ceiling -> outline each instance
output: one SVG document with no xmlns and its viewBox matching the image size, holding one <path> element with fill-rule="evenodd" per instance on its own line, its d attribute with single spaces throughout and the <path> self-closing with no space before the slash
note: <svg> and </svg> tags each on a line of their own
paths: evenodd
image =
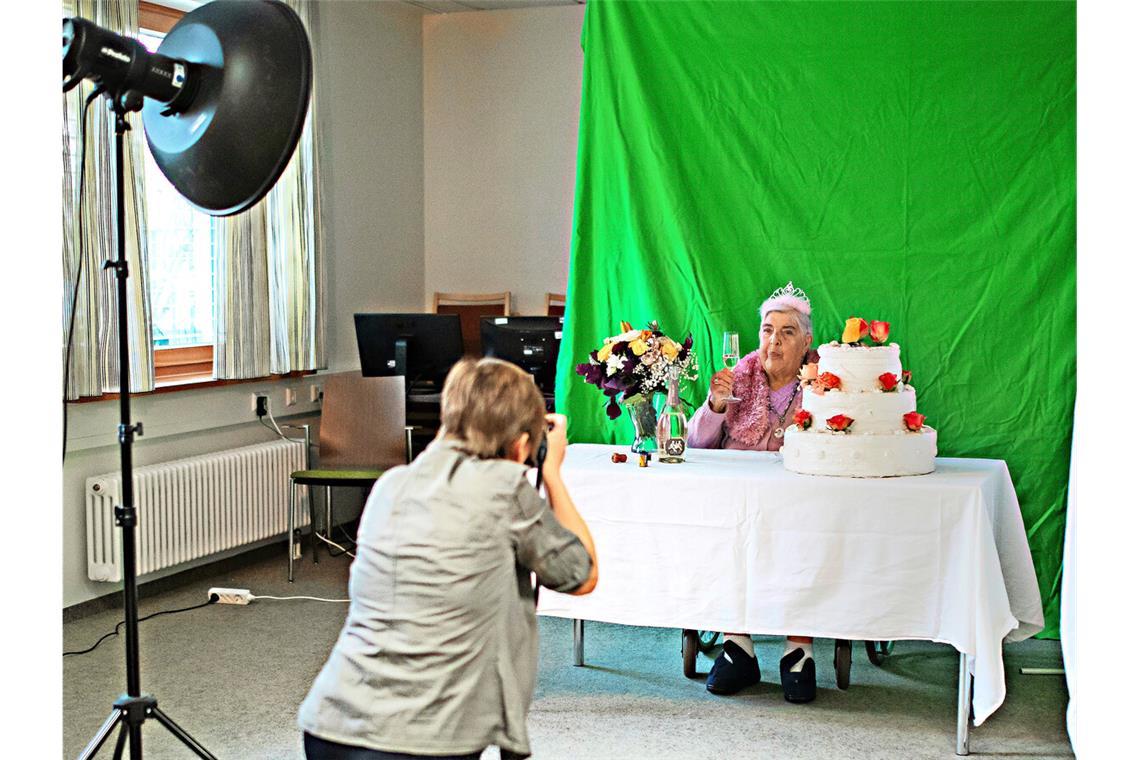
<svg viewBox="0 0 1140 760">
<path fill-rule="evenodd" d="M 420 8 L 426 12 L 435 13 L 444 13 L 541 7 L 554 6 L 580 5 L 585 4 L 586 0 L 402 0 L 407 4 Z"/>
</svg>

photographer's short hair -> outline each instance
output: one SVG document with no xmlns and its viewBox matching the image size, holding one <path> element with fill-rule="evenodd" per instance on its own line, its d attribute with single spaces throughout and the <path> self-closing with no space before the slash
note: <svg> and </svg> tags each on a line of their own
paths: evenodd
<svg viewBox="0 0 1140 760">
<path fill-rule="evenodd" d="M 545 428 L 545 408 L 542 396 L 531 375 L 514 365 L 495 358 L 470 359 L 465 357 L 449 371 L 442 391 L 441 408 L 441 433 L 461 441 L 465 450 L 480 458 L 507 457 L 509 445 L 523 432 L 530 433 L 529 444 L 533 457 Z"/>
</svg>

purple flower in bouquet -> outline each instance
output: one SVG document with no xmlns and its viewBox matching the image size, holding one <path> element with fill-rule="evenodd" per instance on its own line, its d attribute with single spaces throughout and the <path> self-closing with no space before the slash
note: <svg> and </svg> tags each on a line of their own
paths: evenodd
<svg viewBox="0 0 1140 760">
<path fill-rule="evenodd" d="M 576 365 L 576 372 L 584 377 L 585 381 L 600 388 L 605 377 L 605 365 L 597 362 L 597 352 L 593 351 L 590 355 L 591 361 L 587 363 L 581 363 Z"/>
</svg>

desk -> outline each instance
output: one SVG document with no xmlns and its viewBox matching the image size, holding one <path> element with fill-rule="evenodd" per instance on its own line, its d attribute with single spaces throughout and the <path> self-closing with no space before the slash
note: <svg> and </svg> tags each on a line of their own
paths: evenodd
<svg viewBox="0 0 1140 760">
<path fill-rule="evenodd" d="M 1024 639 L 1043 629 L 1042 605 L 1019 506 L 1005 463 L 999 460 L 938 458 L 936 472 L 925 476 L 881 479 L 855 479 L 808 476 L 785 471 L 777 453 L 689 449 L 684 464 L 653 463 L 640 469 L 634 456 L 621 465 L 610 462 L 613 445 L 576 444 L 569 447 L 562 471 L 570 493 L 593 534 L 599 559 L 600 579 L 593 594 L 576 597 L 543 590 L 538 614 L 631 625 L 863 640 L 929 640 L 950 644 L 960 652 L 958 751 L 968 752 L 969 687 L 972 679 L 975 726 L 980 725 L 1005 699 L 1002 642 Z"/>
</svg>

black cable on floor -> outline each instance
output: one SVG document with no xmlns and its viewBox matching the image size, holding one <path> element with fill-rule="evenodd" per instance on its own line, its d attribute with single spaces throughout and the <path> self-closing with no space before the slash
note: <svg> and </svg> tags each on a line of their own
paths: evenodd
<svg viewBox="0 0 1140 760">
<path fill-rule="evenodd" d="M 212 595 L 210 599 L 204 603 L 179 609 L 159 611 L 148 615 L 139 619 L 140 623 L 144 621 L 158 616 L 190 611 L 214 604 L 218 601 L 217 595 Z M 63 656 L 86 654 L 94 650 L 105 640 L 111 637 L 118 635 L 120 627 L 125 625 L 126 620 L 119 622 L 113 631 L 104 635 L 89 648 L 82 650 L 68 651 L 63 653 Z"/>
<path fill-rule="evenodd" d="M 339 524 L 336 526 L 344 538 L 347 543 L 351 543 L 354 548 L 358 544 L 357 540 L 349 535 L 342 525 Z"/>
</svg>

